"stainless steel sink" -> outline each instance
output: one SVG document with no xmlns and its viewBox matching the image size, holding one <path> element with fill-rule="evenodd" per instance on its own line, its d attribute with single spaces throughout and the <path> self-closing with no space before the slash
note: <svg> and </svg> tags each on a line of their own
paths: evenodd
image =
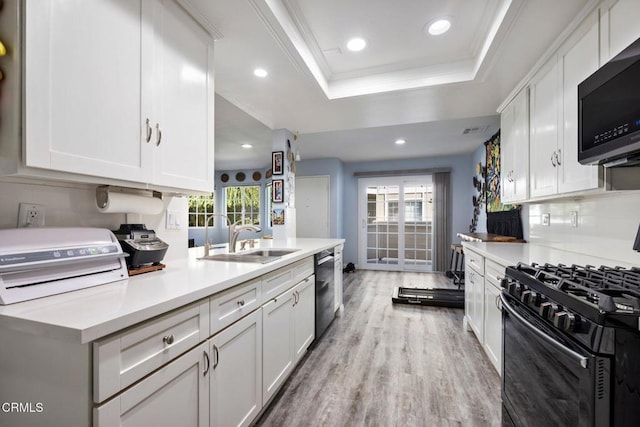
<svg viewBox="0 0 640 427">
<path fill-rule="evenodd" d="M 262 263 L 263 264 L 275 261 L 276 260 L 285 255 L 298 251 L 298 249 L 259 249 L 245 252 L 231 253 L 226 253 L 211 255 L 199 258 L 201 260 L 208 260 L 228 262 Z"/>
<path fill-rule="evenodd" d="M 271 257 L 279 257 L 293 253 L 300 249 L 258 249 L 256 250 L 251 250 L 246 252 L 236 253 L 239 255 L 248 256 L 257 255 Z"/>
</svg>

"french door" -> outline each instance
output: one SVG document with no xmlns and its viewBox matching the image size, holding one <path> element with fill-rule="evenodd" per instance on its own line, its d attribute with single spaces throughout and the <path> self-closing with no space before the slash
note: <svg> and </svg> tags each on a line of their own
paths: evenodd
<svg viewBox="0 0 640 427">
<path fill-rule="evenodd" d="M 433 184 L 431 175 L 418 176 L 369 178 L 360 178 L 358 186 L 359 223 L 358 244 L 358 264 L 361 269 L 433 271 Z"/>
</svg>

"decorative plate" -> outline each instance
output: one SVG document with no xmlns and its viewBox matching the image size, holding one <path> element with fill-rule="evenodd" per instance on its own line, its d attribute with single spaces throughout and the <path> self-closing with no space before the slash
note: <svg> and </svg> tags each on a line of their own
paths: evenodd
<svg viewBox="0 0 640 427">
<path fill-rule="evenodd" d="M 221 176 L 221 181 L 226 183 L 229 179 L 229 175 L 227 173 L 223 173 Z"/>
<path fill-rule="evenodd" d="M 238 172 L 235 177 L 238 182 L 243 182 L 245 180 L 246 176 L 243 172 Z"/>
<path fill-rule="evenodd" d="M 258 181 L 262 178 L 262 174 L 258 171 L 254 171 L 252 177 L 254 181 Z"/>
</svg>

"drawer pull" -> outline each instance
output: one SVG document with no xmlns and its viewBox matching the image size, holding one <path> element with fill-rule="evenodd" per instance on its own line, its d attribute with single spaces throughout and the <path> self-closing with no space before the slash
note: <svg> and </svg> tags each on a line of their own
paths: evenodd
<svg viewBox="0 0 640 427">
<path fill-rule="evenodd" d="M 163 337 L 163 343 L 166 345 L 170 345 L 174 343 L 174 335 L 172 334 Z"/>
<path fill-rule="evenodd" d="M 245 301 L 243 300 L 238 300 L 237 303 L 237 305 L 241 307 L 245 305 Z"/>
</svg>

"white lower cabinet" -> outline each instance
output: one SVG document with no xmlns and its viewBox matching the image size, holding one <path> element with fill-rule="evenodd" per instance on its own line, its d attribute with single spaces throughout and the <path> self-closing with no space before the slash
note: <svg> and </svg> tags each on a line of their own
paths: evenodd
<svg viewBox="0 0 640 427">
<path fill-rule="evenodd" d="M 210 423 L 211 427 L 220 426 L 246 426 L 253 420 L 262 408 L 262 312 L 260 309 L 246 316 L 236 323 L 209 339 L 209 353 L 211 357 L 210 392 L 211 396 L 210 415 Z"/>
<path fill-rule="evenodd" d="M 499 302 L 499 297 L 501 290 L 501 281 L 505 274 L 505 266 L 499 264 L 472 251 L 465 247 L 465 318 L 468 325 L 477 337 L 490 361 L 497 371 L 501 374 L 502 340 L 502 315 Z"/>
<path fill-rule="evenodd" d="M 207 350 L 208 343 L 204 342 L 199 345 L 101 406 L 94 409 L 94 426 L 99 427 L 125 426 L 130 427 L 166 426 L 205 427 L 209 425 L 209 384 L 210 360 Z"/>
<path fill-rule="evenodd" d="M 266 404 L 282 385 L 315 338 L 315 276 L 312 275 L 280 295 L 274 298 L 263 306 L 263 377 L 262 382 L 263 404 Z"/>
<path fill-rule="evenodd" d="M 264 405 L 274 395 L 293 369 L 294 363 L 294 348 L 293 309 L 294 299 L 293 288 L 270 300 L 263 307 L 263 371 L 262 392 Z"/>
<path fill-rule="evenodd" d="M 501 374 L 502 344 L 502 316 L 499 299 L 501 291 L 500 283 L 504 275 L 505 267 L 486 259 L 484 297 L 484 342 L 483 344 L 485 352 L 497 371 Z"/>
<path fill-rule="evenodd" d="M 294 349 L 295 347 L 294 362 L 297 363 L 305 355 L 308 347 L 315 340 L 315 275 L 313 275 L 297 285 L 294 289 L 294 296 L 295 298 L 293 318 L 294 328 Z"/>
</svg>

